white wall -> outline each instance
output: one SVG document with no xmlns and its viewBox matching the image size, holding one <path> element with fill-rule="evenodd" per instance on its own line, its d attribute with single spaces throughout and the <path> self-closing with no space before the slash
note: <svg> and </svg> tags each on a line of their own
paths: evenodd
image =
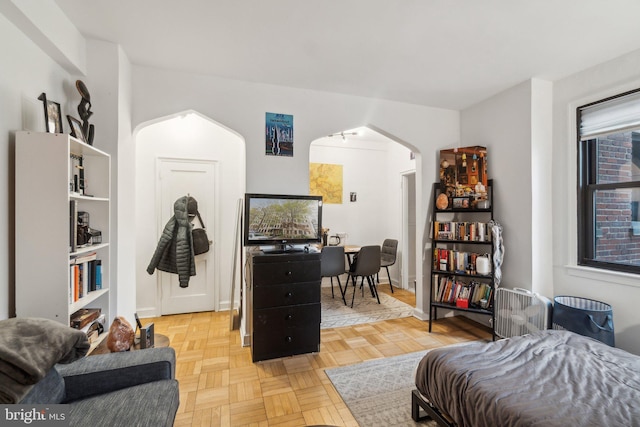
<svg viewBox="0 0 640 427">
<path fill-rule="evenodd" d="M 551 154 L 553 171 L 553 275 L 555 295 L 575 295 L 602 301 L 612 305 L 613 309 L 616 346 L 640 355 L 640 317 L 638 309 L 640 298 L 640 281 L 638 275 L 602 272 L 595 269 L 576 266 L 577 231 L 576 180 L 577 145 L 576 140 L 576 107 L 630 90 L 640 88 L 640 50 L 568 77 L 554 84 L 553 124 L 553 150 Z"/>
<path fill-rule="evenodd" d="M 502 225 L 505 251 L 501 286 L 532 289 L 532 251 L 531 247 L 532 231 L 531 146 L 531 83 L 527 81 L 463 111 L 461 115 L 461 146 L 481 145 L 487 147 L 488 177 L 494 180 L 494 218 Z"/>
<path fill-rule="evenodd" d="M 0 68 L 0 132 L 3 148 L 0 152 L 0 168 L 4 171 L 0 176 L 0 199 L 4 208 L 0 210 L 0 235 L 4 236 L 0 249 L 0 320 L 15 314 L 14 297 L 15 276 L 14 271 L 14 171 L 15 131 L 23 129 L 23 109 L 28 122 L 37 121 L 40 127 L 32 130 L 44 131 L 43 105 L 37 98 L 43 92 L 47 93 L 47 98 L 60 103 L 63 115 L 74 113 L 70 101 L 77 92 L 70 81 L 69 74 L 15 27 L 4 15 L 0 14 L 0 55 L 3 59 Z M 34 180 L 45 179 L 38 175 L 39 171 L 33 170 Z M 65 120 L 63 126 L 68 132 L 68 125 Z"/>
<path fill-rule="evenodd" d="M 213 263 L 219 270 L 212 275 L 216 278 L 214 295 L 216 308 L 225 310 L 230 308 L 230 281 L 232 273 L 232 249 L 235 242 L 234 231 L 236 220 L 237 201 L 244 196 L 244 143 L 238 135 L 197 114 L 191 112 L 140 126 L 135 137 L 135 172 L 136 178 L 135 193 L 134 240 L 137 245 L 135 253 L 135 274 L 137 310 L 141 317 L 160 316 L 160 297 L 158 284 L 159 270 L 151 276 L 145 271 L 155 250 L 161 232 L 165 224 L 160 224 L 156 198 L 158 187 L 157 158 L 212 160 L 218 162 L 218 200 L 209 204 L 215 207 L 215 222 L 208 221 L 207 227 L 212 233 L 209 237 L 214 239 L 215 250 L 214 254 L 218 259 Z"/>
<path fill-rule="evenodd" d="M 319 163 L 338 164 L 343 166 L 343 204 L 325 203 L 323 209 L 323 227 L 330 229 L 329 235 L 334 235 L 338 232 L 348 233 L 347 244 L 368 245 L 381 245 L 385 237 L 399 240 L 399 250 L 402 246 L 402 206 L 401 173 L 415 169 L 415 160 L 409 159 L 410 149 L 390 140 L 386 142 L 349 139 L 345 144 L 337 138 L 325 138 L 311 143 L 309 163 Z M 393 283 L 399 286 L 399 262 L 389 268 Z M 350 192 L 357 192 L 357 202 L 350 202 Z"/>
<path fill-rule="evenodd" d="M 428 304 L 428 292 L 423 292 L 424 247 L 427 243 L 424 232 L 428 219 L 428 190 L 437 176 L 435 154 L 442 148 L 454 146 L 459 139 L 459 117 L 456 111 L 329 93 L 237 81 L 209 76 L 204 76 L 133 66 L 133 121 L 134 125 L 182 111 L 192 109 L 235 131 L 246 140 L 246 188 L 247 192 L 307 194 L 309 186 L 308 160 L 311 142 L 338 129 L 350 129 L 367 126 L 396 140 L 416 152 L 417 194 L 423 197 L 417 205 L 418 231 L 418 244 L 416 272 L 418 279 L 416 315 L 424 318 Z M 265 156 L 264 123 L 266 111 L 294 115 L 294 157 Z"/>
</svg>

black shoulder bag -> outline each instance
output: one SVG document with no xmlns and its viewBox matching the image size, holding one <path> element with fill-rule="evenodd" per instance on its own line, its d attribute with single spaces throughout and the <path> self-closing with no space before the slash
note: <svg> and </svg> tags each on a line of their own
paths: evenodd
<svg viewBox="0 0 640 427">
<path fill-rule="evenodd" d="M 199 211 L 197 211 L 197 217 L 200 223 L 201 228 L 192 228 L 192 239 L 194 252 L 194 256 L 208 252 L 210 248 L 210 242 L 207 235 L 205 230 L 205 226 L 200 215 Z"/>
</svg>

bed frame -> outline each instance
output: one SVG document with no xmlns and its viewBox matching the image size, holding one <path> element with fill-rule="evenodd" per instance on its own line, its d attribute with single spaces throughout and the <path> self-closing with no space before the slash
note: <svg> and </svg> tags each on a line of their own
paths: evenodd
<svg viewBox="0 0 640 427">
<path fill-rule="evenodd" d="M 412 392 L 411 415 L 414 421 L 418 422 L 424 419 L 429 418 L 437 422 L 438 425 L 442 427 L 455 427 L 455 425 L 448 421 L 447 417 L 437 408 L 427 401 L 423 399 L 418 390 L 414 389 Z M 420 407 L 428 414 L 425 416 L 420 416 Z"/>
</svg>

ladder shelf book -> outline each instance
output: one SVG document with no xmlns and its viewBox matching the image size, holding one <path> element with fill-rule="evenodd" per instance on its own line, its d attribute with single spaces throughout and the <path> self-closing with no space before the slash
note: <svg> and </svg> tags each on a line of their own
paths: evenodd
<svg viewBox="0 0 640 427">
<path fill-rule="evenodd" d="M 433 320 L 437 319 L 438 309 L 451 310 L 489 316 L 493 336 L 495 340 L 494 319 L 494 295 L 493 246 L 491 228 L 493 217 L 493 180 L 488 180 L 487 193 L 482 199 L 483 203 L 479 203 L 474 194 L 457 197 L 445 194 L 439 182 L 433 183 L 433 214 L 431 226 L 432 248 L 429 330 L 431 333 Z"/>
</svg>

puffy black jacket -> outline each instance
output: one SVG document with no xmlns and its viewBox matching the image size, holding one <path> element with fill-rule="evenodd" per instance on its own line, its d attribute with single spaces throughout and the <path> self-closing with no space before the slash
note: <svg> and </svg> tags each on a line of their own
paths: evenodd
<svg viewBox="0 0 640 427">
<path fill-rule="evenodd" d="M 180 287 L 187 287 L 191 276 L 195 276 L 196 274 L 191 229 L 192 229 L 191 220 L 189 213 L 194 207 L 197 212 L 197 203 L 193 197 L 185 196 L 178 199 L 174 204 L 174 215 L 166 224 L 147 270 L 148 274 L 153 274 L 155 269 L 171 273 L 178 274 Z"/>
</svg>

